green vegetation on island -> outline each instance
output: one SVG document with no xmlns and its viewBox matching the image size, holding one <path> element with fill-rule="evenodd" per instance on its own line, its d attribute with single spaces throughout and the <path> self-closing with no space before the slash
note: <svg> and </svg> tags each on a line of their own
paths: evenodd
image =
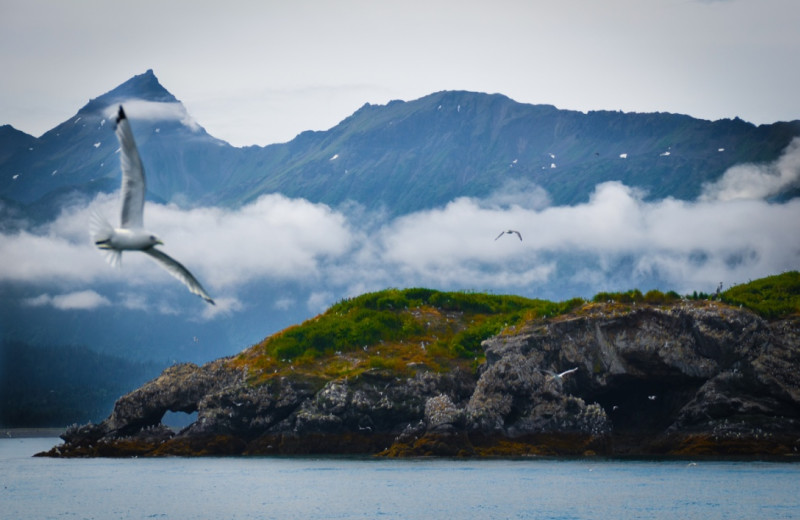
<svg viewBox="0 0 800 520">
<path fill-rule="evenodd" d="M 585 456 L 604 455 L 682 457 L 690 456 L 795 458 L 800 445 L 797 435 L 798 400 L 795 394 L 800 314 L 796 312 L 797 273 L 788 273 L 709 295 L 631 291 L 598 294 L 594 301 L 575 300 L 559 303 L 510 296 L 417 289 L 389 289 L 342 301 L 315 318 L 276 334 L 236 356 L 198 366 L 189 362 L 173 365 L 156 378 L 118 400 L 110 417 L 100 423 L 71 427 L 62 437 L 66 442 L 45 454 L 57 457 L 98 456 L 367 454 L 395 457 L 418 456 Z M 159 422 L 169 410 L 197 411 L 196 420 L 177 434 Z M 741 303 L 732 305 L 723 300 L 737 297 L 779 319 L 764 319 Z M 557 380 L 542 373 L 548 369 L 576 374 Z"/>
<path fill-rule="evenodd" d="M 794 315 L 800 315 L 800 272 L 792 271 L 733 286 L 726 290 L 716 294 L 695 291 L 691 294 L 682 297 L 674 291 L 664 292 L 653 290 L 643 293 L 637 289 L 624 292 L 601 292 L 594 296 L 592 302 L 641 303 L 659 305 L 674 303 L 683 299 L 698 300 L 708 300 L 715 299 L 727 304 L 746 308 L 766 319 L 779 319 Z"/>
<path fill-rule="evenodd" d="M 320 315 L 269 337 L 238 356 L 236 361 L 248 367 L 252 383 L 261 382 L 275 376 L 298 374 L 326 379 L 354 376 L 367 370 L 383 369 L 405 374 L 422 365 L 431 370 L 440 371 L 459 367 L 473 369 L 484 359 L 480 342 L 504 330 L 533 319 L 556 316 L 571 311 L 585 302 L 580 298 L 558 303 L 509 295 L 497 295 L 473 292 L 445 292 L 421 288 L 391 289 L 366 294 L 339 302 Z"/>
<path fill-rule="evenodd" d="M 647 291 L 601 292 L 588 301 L 578 298 L 560 302 L 474 292 L 447 292 L 420 288 L 383 290 L 340 301 L 318 316 L 274 334 L 232 358 L 231 363 L 248 369 L 249 383 L 258 385 L 277 377 L 291 377 L 324 382 L 380 369 L 404 377 L 420 370 L 443 372 L 457 368 L 473 372 L 484 361 L 483 340 L 538 320 L 560 319 L 597 309 L 601 312 L 630 309 L 634 305 L 666 306 L 679 304 L 684 300 L 717 300 L 727 305 L 746 308 L 769 320 L 800 316 L 800 272 L 793 271 L 734 286 L 717 294 L 697 293 L 681 296 L 675 292 Z M 118 397 L 148 379 L 160 369 L 154 364 L 141 364 L 96 353 L 85 347 L 37 347 L 7 341 L 0 350 L 0 426 L 11 427 L 57 426 L 71 423 L 101 420 Z M 39 361 L 47 354 L 60 362 L 43 364 Z"/>
<path fill-rule="evenodd" d="M 792 271 L 768 277 L 732 287 L 721 294 L 721 301 L 731 305 L 740 305 L 749 309 L 767 319 L 778 319 L 787 317 L 791 315 L 800 315 L 800 272 Z"/>
<path fill-rule="evenodd" d="M 474 371 L 483 361 L 482 340 L 538 319 L 552 318 L 610 303 L 626 307 L 636 304 L 661 306 L 677 304 L 684 300 L 718 300 L 727 304 L 746 307 L 767 319 L 774 319 L 800 313 L 800 272 L 789 272 L 733 287 L 718 294 L 694 293 L 683 297 L 674 291 L 651 290 L 644 293 L 637 289 L 621 292 L 601 292 L 590 301 L 578 298 L 557 302 L 515 296 L 470 292 L 446 292 L 422 288 L 383 290 L 340 301 L 318 316 L 274 334 L 235 357 L 234 364 L 248 367 L 249 381 L 257 385 L 276 377 L 303 377 L 322 381 L 355 376 L 369 370 L 387 370 L 398 375 L 406 375 L 420 368 L 443 372 L 457 367 Z"/>
</svg>

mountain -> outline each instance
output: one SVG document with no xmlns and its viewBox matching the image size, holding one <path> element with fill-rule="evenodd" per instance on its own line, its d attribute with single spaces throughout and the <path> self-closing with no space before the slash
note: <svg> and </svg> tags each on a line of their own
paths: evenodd
<svg viewBox="0 0 800 520">
<path fill-rule="evenodd" d="M 110 192 L 119 189 L 119 174 L 118 144 L 113 129 L 113 117 L 119 104 L 126 104 L 135 121 L 134 132 L 148 172 L 148 195 L 155 200 L 170 200 L 182 194 L 193 196 L 204 192 L 217 182 L 218 172 L 213 166 L 232 162 L 233 157 L 225 153 L 235 151 L 230 145 L 212 137 L 190 117 L 181 103 L 159 83 L 152 71 L 136 76 L 109 92 L 91 100 L 71 118 L 13 152 L 6 160 L 0 162 L 0 177 L 7 180 L 0 189 L 2 198 L 29 206 L 34 216 L 51 217 L 60 205 L 78 196 L 90 197 L 99 192 Z"/>
<path fill-rule="evenodd" d="M 720 294 L 717 301 L 684 299 L 665 293 L 599 295 L 593 302 L 573 301 L 562 304 L 483 294 L 445 293 L 423 289 L 391 290 L 368 294 L 337 304 L 318 317 L 277 334 L 235 356 L 202 365 L 176 364 L 138 389 L 120 398 L 102 423 L 71 427 L 61 437 L 67 442 L 46 453 L 55 457 L 202 455 L 377 454 L 388 456 L 526 456 L 534 455 L 763 456 L 794 458 L 800 445 L 800 391 L 795 370 L 800 357 L 800 273 L 792 272 L 754 282 Z M 196 414 L 196 420 L 177 434 L 160 423 L 169 410 Z M 774 313 L 770 321 L 737 303 L 755 302 Z"/>
<path fill-rule="evenodd" d="M 0 163 L 7 161 L 13 155 L 21 150 L 28 149 L 35 144 L 36 138 L 30 135 L 16 129 L 10 125 L 0 126 L 0 143 L 3 143 L 0 147 Z"/>
<path fill-rule="evenodd" d="M 306 132 L 285 145 L 277 145 L 252 153 L 251 162 L 239 169 L 222 193 L 223 200 L 251 200 L 267 190 L 335 205 L 350 198 L 370 207 L 383 206 L 394 215 L 441 206 L 460 196 L 485 197 L 506 181 L 521 180 L 535 183 L 545 188 L 556 205 L 585 201 L 596 184 L 613 179 L 647 190 L 650 197 L 696 198 L 704 182 L 717 179 L 732 164 L 772 161 L 800 131 L 800 121 L 758 127 L 737 119 L 711 122 L 674 114 L 627 114 L 615 112 L 592 112 L 585 114 L 544 105 L 520 104 L 506 97 L 469 92 L 439 92 L 411 102 L 396 101 L 384 106 L 366 105 L 328 132 Z M 260 165 L 266 172 L 259 180 L 245 172 Z"/>
<path fill-rule="evenodd" d="M 521 104 L 501 95 L 458 91 L 438 92 L 410 102 L 395 101 L 384 105 L 366 105 L 328 131 L 302 133 L 288 143 L 237 148 L 211 136 L 189 116 L 182 104 L 160 84 L 151 69 L 86 104 L 75 116 L 33 141 L 8 131 L 0 132 L 0 149 L 11 150 L 0 157 L 0 197 L 29 207 L 32 214 L 48 217 L 61 200 L 116 190 L 119 177 L 115 138 L 109 120 L 117 105 L 125 102 L 147 171 L 149 196 L 153 200 L 234 207 L 254 200 L 264 193 L 276 192 L 336 206 L 350 200 L 397 215 L 438 207 L 461 196 L 486 197 L 506 182 L 520 181 L 542 185 L 556 205 L 585 201 L 598 183 L 614 179 L 645 190 L 650 198 L 695 199 L 704 183 L 719 178 L 726 169 L 740 163 L 764 163 L 774 160 L 795 136 L 800 136 L 800 120 L 758 126 L 739 120 L 704 121 L 683 115 L 659 113 L 642 114 L 601 111 L 585 113 L 557 109 L 553 106 Z"/>
<path fill-rule="evenodd" d="M 584 113 L 518 103 L 504 96 L 458 91 L 438 92 L 413 101 L 364 106 L 328 131 L 303 133 L 287 143 L 237 148 L 208 134 L 150 70 L 89 101 L 72 117 L 38 138 L 0 126 L 0 253 L 0 359 L 14 343 L 45 347 L 43 358 L 60 356 L 58 349 L 84 344 L 92 351 L 152 367 L 184 362 L 201 363 L 238 352 L 270 333 L 302 321 L 336 301 L 387 287 L 427 286 L 443 290 L 478 290 L 538 298 L 564 299 L 619 287 L 712 291 L 721 280 L 728 284 L 795 267 L 791 227 L 797 200 L 747 210 L 738 205 L 659 204 L 663 197 L 695 199 L 705 181 L 718 178 L 729 166 L 749 161 L 769 165 L 799 132 L 799 121 L 756 126 L 737 119 L 710 122 L 673 114 Z M 107 203 L 106 215 L 116 214 L 116 195 L 94 202 L 97 193 L 118 193 L 121 177 L 112 120 L 120 103 L 125 105 L 147 172 L 149 201 L 147 222 L 163 219 L 154 229 L 213 293 L 218 306 L 206 306 L 155 266 L 136 264 L 143 255 L 127 255 L 123 270 L 109 269 L 88 239 L 89 213 Z M 545 190 L 552 204 L 540 211 L 507 204 L 497 210 L 462 200 L 437 213 L 420 210 L 440 208 L 463 196 L 492 197 L 498 189 L 513 197 L 517 189 L 532 198 L 537 185 Z M 491 241 L 505 225 L 521 226 L 525 241 Z M 606 204 L 623 210 L 610 228 L 603 229 Z M 543 246 L 527 237 L 544 224 L 551 236 Z M 628 237 L 629 207 L 639 206 L 633 217 L 634 238 Z M 752 220 L 754 224 L 740 237 L 728 231 Z M 600 204 L 575 205 L 595 190 Z M 631 187 L 646 190 L 654 203 L 643 203 Z M 472 222 L 487 226 L 463 226 L 465 205 Z M 800 194 L 789 189 L 776 196 L 785 200 Z"/>
</svg>

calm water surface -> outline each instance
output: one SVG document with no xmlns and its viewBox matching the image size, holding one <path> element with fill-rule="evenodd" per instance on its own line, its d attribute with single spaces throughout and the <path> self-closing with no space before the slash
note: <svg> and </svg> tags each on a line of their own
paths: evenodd
<svg viewBox="0 0 800 520">
<path fill-rule="evenodd" d="M 268 458 L 62 459 L 32 458 L 31 454 L 51 448 L 59 439 L 0 439 L 0 517 L 11 519 L 328 519 L 481 519 L 486 518 L 565 519 L 800 519 L 800 464 L 756 462 L 700 462 L 690 466 L 688 461 L 530 460 L 385 460 L 338 458 Z"/>
</svg>

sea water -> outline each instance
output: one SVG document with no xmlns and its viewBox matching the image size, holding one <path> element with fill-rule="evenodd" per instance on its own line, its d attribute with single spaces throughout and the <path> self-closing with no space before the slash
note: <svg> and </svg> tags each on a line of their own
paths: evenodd
<svg viewBox="0 0 800 520">
<path fill-rule="evenodd" d="M 33 458 L 33 454 L 58 444 L 58 439 L 0 439 L 0 519 L 372 519 L 614 519 L 800 519 L 800 464 L 767 462 L 643 461 L 596 459 L 453 460 L 447 459 L 390 460 L 367 458 L 256 457 L 246 458 L 71 459 Z"/>
</svg>

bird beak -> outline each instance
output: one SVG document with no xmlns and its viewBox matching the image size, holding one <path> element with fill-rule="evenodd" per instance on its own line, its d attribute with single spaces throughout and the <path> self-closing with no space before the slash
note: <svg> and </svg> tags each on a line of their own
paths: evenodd
<svg viewBox="0 0 800 520">
<path fill-rule="evenodd" d="M 161 239 L 157 239 L 156 244 L 159 245 L 164 245 L 164 243 Z"/>
</svg>

